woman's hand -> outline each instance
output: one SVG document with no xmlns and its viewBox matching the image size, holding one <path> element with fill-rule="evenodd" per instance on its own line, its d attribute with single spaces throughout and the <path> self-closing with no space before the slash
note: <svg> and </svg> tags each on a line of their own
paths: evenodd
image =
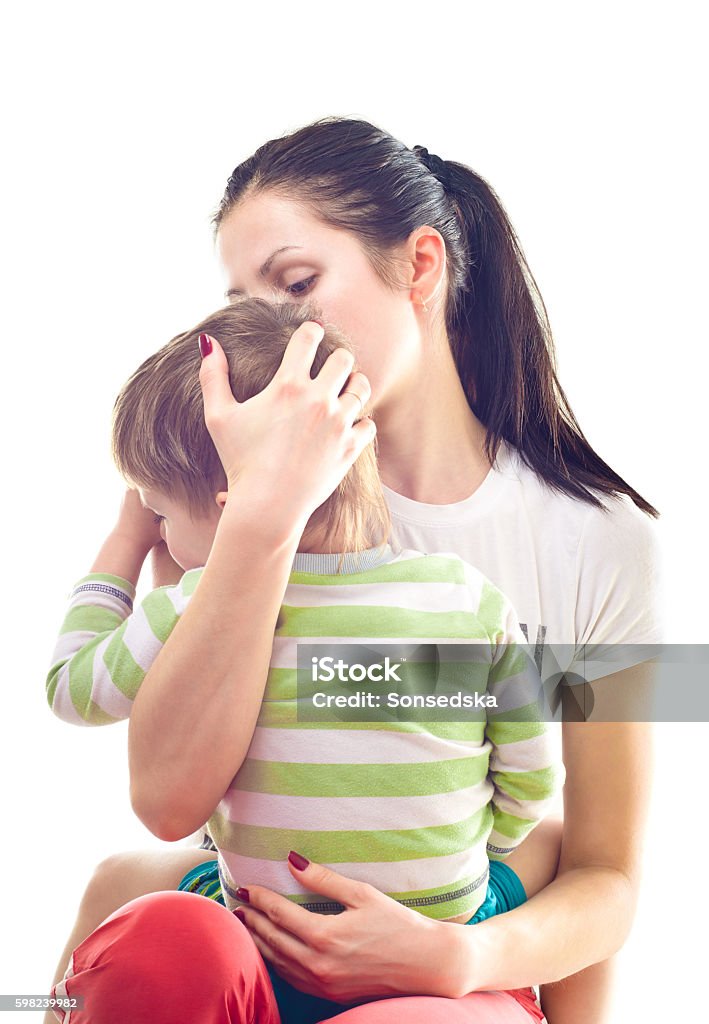
<svg viewBox="0 0 709 1024">
<path fill-rule="evenodd" d="M 288 859 L 290 873 L 309 891 L 323 895 L 344 905 L 346 911 L 333 915 L 317 915 L 266 888 L 254 885 L 248 887 L 249 903 L 235 912 L 245 924 L 264 959 L 273 965 L 277 973 L 297 989 L 341 1003 L 364 1002 L 372 998 L 400 995 L 425 994 L 452 997 L 461 995 L 459 964 L 450 940 L 457 926 L 431 920 L 396 902 L 368 884 L 348 879 L 322 865 L 310 863 L 301 871 Z"/>
<path fill-rule="evenodd" d="M 373 441 L 376 431 L 373 421 L 360 415 L 370 396 L 369 380 L 360 372 L 352 373 L 353 354 L 343 348 L 331 353 L 314 380 L 309 375 L 324 328 L 311 320 L 301 325 L 293 334 L 279 368 L 267 388 L 242 404 L 234 399 L 229 383 L 227 360 L 217 340 L 202 334 L 199 345 L 203 354 L 200 377 L 204 400 L 206 424 L 224 467 L 230 492 L 239 481 L 239 500 L 254 499 L 271 518 L 283 509 L 284 522 L 304 526 L 311 514 L 330 496 L 366 445 Z"/>
</svg>

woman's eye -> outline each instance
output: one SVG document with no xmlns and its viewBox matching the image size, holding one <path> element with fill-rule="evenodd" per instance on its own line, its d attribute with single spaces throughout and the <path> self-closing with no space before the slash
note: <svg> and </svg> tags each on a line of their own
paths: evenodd
<svg viewBox="0 0 709 1024">
<path fill-rule="evenodd" d="M 155 514 L 153 520 L 153 522 L 157 525 L 158 525 L 163 522 L 164 522 L 165 518 L 164 516 L 159 514 Z"/>
<path fill-rule="evenodd" d="M 296 296 L 301 296 L 310 290 L 316 279 L 316 275 L 313 276 L 293 283 L 293 284 L 285 286 L 284 290 L 289 294 Z"/>
</svg>

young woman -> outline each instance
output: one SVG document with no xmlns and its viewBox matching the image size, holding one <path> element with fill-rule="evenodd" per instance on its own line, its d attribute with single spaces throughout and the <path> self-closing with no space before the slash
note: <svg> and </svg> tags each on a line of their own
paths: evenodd
<svg viewBox="0 0 709 1024">
<path fill-rule="evenodd" d="M 382 476 L 397 541 L 415 549 L 453 551 L 478 567 L 509 596 L 542 659 L 557 645 L 652 643 L 658 639 L 653 609 L 654 551 L 648 516 L 655 510 L 589 448 L 556 378 L 546 312 L 506 215 L 491 188 L 466 167 L 406 146 L 366 122 L 330 119 L 266 144 L 233 172 L 216 218 L 218 244 L 231 295 L 310 301 L 350 337 L 362 370 L 344 385 L 374 412 Z M 293 915 L 284 899 L 245 880 L 249 904 L 242 917 L 259 951 L 294 987 L 344 1003 L 363 1003 L 341 1015 L 343 1021 L 430 1020 L 459 1008 L 462 1020 L 507 1020 L 505 1005 L 488 1000 L 489 992 L 543 983 L 543 1005 L 551 1024 L 602 1021 L 609 991 L 608 958 L 623 945 L 632 921 L 648 787 L 647 729 L 642 724 L 566 722 L 562 728 L 567 776 L 563 841 L 557 879 L 522 907 L 471 928 L 429 922 L 371 889 L 316 864 L 292 863 L 304 885 L 348 908 L 333 918 Z M 373 425 L 344 419 L 335 391 L 327 402 L 310 385 L 311 350 L 304 343 L 300 368 L 283 368 L 270 399 L 237 404 L 229 391 L 222 354 L 205 339 L 202 372 L 206 419 L 229 480 L 229 496 L 199 588 L 136 696 L 129 729 L 132 800 L 139 817 L 158 835 L 170 841 L 193 833 L 209 817 L 243 760 L 265 683 L 276 619 L 302 527 L 373 435 Z M 608 689 L 642 684 L 647 670 L 640 664 L 606 679 Z M 140 911 L 144 923 L 160 901 Z M 174 977 L 189 968 L 188 952 Z M 573 652 L 559 669 L 573 669 Z"/>
</svg>

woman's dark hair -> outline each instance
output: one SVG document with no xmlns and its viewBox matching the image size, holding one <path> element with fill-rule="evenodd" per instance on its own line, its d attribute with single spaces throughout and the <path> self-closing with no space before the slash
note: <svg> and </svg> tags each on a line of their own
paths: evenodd
<svg viewBox="0 0 709 1024">
<path fill-rule="evenodd" d="M 457 368 L 471 408 L 486 430 L 486 450 L 493 461 L 503 439 L 515 447 L 524 461 L 551 487 L 597 506 L 602 505 L 594 491 L 610 495 L 626 494 L 648 515 L 658 512 L 595 453 L 583 434 L 557 378 L 551 332 L 545 306 L 508 217 L 493 189 L 478 175 L 463 164 L 442 160 L 418 145 L 411 149 L 366 121 L 327 117 L 284 137 L 267 142 L 233 171 L 214 219 L 216 229 L 234 205 L 253 192 L 270 191 L 308 203 L 323 222 L 357 235 L 381 277 L 393 284 L 391 254 L 416 228 L 427 225 L 439 230 L 447 249 L 448 291 L 445 306 L 446 326 Z"/>
</svg>

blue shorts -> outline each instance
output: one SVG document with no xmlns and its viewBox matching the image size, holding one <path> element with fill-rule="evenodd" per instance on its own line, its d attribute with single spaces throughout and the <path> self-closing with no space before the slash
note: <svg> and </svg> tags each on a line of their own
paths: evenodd
<svg viewBox="0 0 709 1024">
<path fill-rule="evenodd" d="M 316 1024 L 346 1010 L 348 1006 L 298 991 L 282 978 L 267 964 L 275 996 L 283 1024 Z M 489 865 L 489 881 L 485 899 L 473 917 L 464 924 L 474 925 L 488 918 L 507 912 L 526 902 L 526 895 L 519 877 L 505 862 L 491 861 Z M 178 886 L 179 890 L 198 893 L 224 905 L 218 874 L 217 860 L 212 860 L 194 868 L 185 875 Z"/>
</svg>

